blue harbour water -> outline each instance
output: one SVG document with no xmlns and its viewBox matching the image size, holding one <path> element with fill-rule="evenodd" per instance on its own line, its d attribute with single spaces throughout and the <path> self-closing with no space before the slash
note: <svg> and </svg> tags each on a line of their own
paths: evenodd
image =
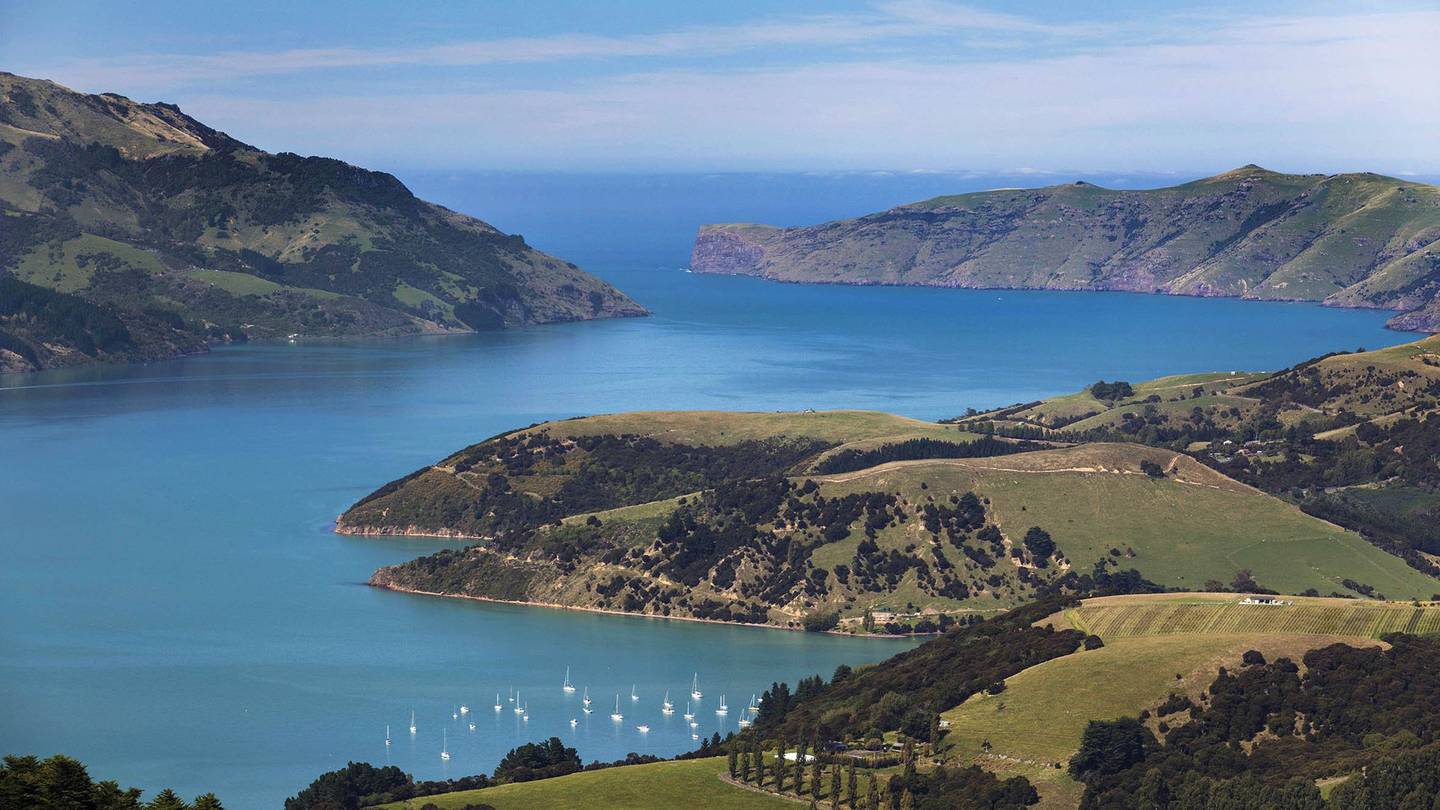
<svg viewBox="0 0 1440 810">
<path fill-rule="evenodd" d="M 800 286 L 684 273 L 694 226 L 714 219 L 801 222 L 855 214 L 939 192 L 935 178 L 530 178 L 482 175 L 416 177 L 416 190 L 491 221 L 604 276 L 654 311 L 651 318 L 563 325 L 464 337 L 234 347 L 172 362 L 0 377 L 0 753 L 67 753 L 88 762 L 94 775 L 144 787 L 217 792 L 231 810 L 273 808 L 319 773 L 353 760 L 392 763 L 428 780 L 487 771 L 516 743 L 556 735 L 587 759 L 613 760 L 633 751 L 669 755 L 694 745 L 681 718 L 658 709 L 664 689 L 682 711 L 693 672 L 707 695 L 696 713 L 705 735 L 718 729 L 714 705 L 725 694 L 732 730 L 741 706 L 770 683 L 884 658 L 908 644 L 407 596 L 364 587 L 371 570 L 446 546 L 445 541 L 340 537 L 330 533 L 332 518 L 364 493 L 472 441 L 541 419 L 640 408 L 874 408 L 931 418 L 1073 390 L 1097 379 L 1135 379 L 1187 371 L 1277 368 L 1329 350 L 1400 343 L 1412 337 L 1382 329 L 1386 314 L 1302 305 L 1106 294 Z M 595 700 L 591 716 L 560 688 L 566 667 Z M 531 708 L 528 722 L 491 705 L 513 687 Z M 608 719 L 617 693 L 622 694 L 623 724 Z M 439 759 L 443 728 L 454 758 Z M 473 712 L 457 721 L 450 716 L 463 701 Z M 420 729 L 413 739 L 406 729 L 412 709 Z"/>
</svg>

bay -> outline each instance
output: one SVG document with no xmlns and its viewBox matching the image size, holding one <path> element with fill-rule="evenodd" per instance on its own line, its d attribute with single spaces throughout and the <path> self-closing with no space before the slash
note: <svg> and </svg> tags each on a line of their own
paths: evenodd
<svg viewBox="0 0 1440 810">
<path fill-rule="evenodd" d="M 273 808 L 319 773 L 353 760 L 393 763 L 425 779 L 487 771 L 516 743 L 557 735 L 589 759 L 614 760 L 632 751 L 670 755 L 694 745 L 681 719 L 658 712 L 664 689 L 682 708 L 693 672 L 702 679 L 701 732 L 717 731 L 714 702 L 726 694 L 731 729 L 743 703 L 772 683 L 879 659 L 908 644 L 406 596 L 363 586 L 372 569 L 448 545 L 442 541 L 337 537 L 329 531 L 334 516 L 373 488 L 486 436 L 544 419 L 607 411 L 658 408 L 876 408 L 929 419 L 1074 390 L 1097 379 L 1136 379 L 1187 371 L 1278 368 L 1328 350 L 1400 343 L 1414 336 L 1384 330 L 1385 314 L 1314 306 L 1116 294 L 800 286 L 684 273 L 690 236 L 703 221 L 745 219 L 793 223 L 853 214 L 923 196 L 918 181 L 816 178 L 531 178 L 508 176 L 417 178 L 418 191 L 507 227 L 611 280 L 654 312 L 651 318 L 561 325 L 463 337 L 243 346 L 151 365 L 58 371 L 0 378 L 0 752 L 79 756 L 95 775 L 145 787 L 217 792 L 231 809 Z M 596 701 L 588 719 L 559 687 L 566 667 Z M 513 686 L 530 706 L 530 720 L 517 719 L 505 697 Z M 607 718 L 618 692 L 626 718 L 618 727 Z M 454 759 L 439 760 L 442 728 Z M 412 740 L 406 728 L 412 709 L 420 729 Z M 473 713 L 452 720 L 462 701 Z"/>
</svg>

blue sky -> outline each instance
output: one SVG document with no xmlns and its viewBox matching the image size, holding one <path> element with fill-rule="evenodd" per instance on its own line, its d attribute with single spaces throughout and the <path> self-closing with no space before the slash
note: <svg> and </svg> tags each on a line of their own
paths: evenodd
<svg viewBox="0 0 1440 810">
<path fill-rule="evenodd" d="M 1373 170 L 1396 174 L 1440 172 L 1440 91 L 1440 5 L 1434 2 L 1282 3 L 959 3 L 942 0 L 876 0 L 872 2 L 409 2 L 85 3 L 0 1 L 0 69 L 53 79 L 78 89 L 175 102 L 200 119 L 262 148 L 330 155 L 385 168 L 613 170 L 892 170 L 1209 172 L 1252 162 L 1290 171 Z"/>
</svg>

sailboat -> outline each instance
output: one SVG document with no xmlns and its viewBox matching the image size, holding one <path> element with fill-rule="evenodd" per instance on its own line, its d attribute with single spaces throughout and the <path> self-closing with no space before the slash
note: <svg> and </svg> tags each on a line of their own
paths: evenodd
<svg viewBox="0 0 1440 810">
<path fill-rule="evenodd" d="M 476 724 L 473 722 L 468 722 L 468 730 L 473 733 L 476 729 Z"/>
<path fill-rule="evenodd" d="M 662 712 L 665 714 L 673 714 L 673 705 L 668 696 L 668 690 L 666 690 L 662 705 Z"/>
<path fill-rule="evenodd" d="M 745 719 L 742 715 L 742 718 L 738 720 L 738 727 L 742 729 L 747 728 L 751 725 L 751 720 Z"/>
<path fill-rule="evenodd" d="M 494 705 L 494 710 L 497 712 L 501 711 L 502 705 L 500 701 L 500 697 L 497 691 L 496 701 Z"/>
<path fill-rule="evenodd" d="M 699 728 L 698 727 L 698 722 L 692 720 L 692 721 L 689 722 L 689 726 L 693 729 Z"/>
<path fill-rule="evenodd" d="M 415 715 L 413 709 L 409 727 L 409 732 L 413 737 L 416 733 L 417 729 L 415 721 Z"/>
<path fill-rule="evenodd" d="M 452 711 L 452 720 L 458 720 L 459 715 L 458 711 Z"/>
<path fill-rule="evenodd" d="M 621 714 L 619 707 L 619 695 L 617 692 L 615 703 L 615 709 L 611 716 L 611 719 L 616 722 L 623 721 L 623 714 Z"/>
<path fill-rule="evenodd" d="M 577 718 L 572 718 L 570 721 L 570 726 L 573 728 L 577 726 L 578 722 Z"/>
<path fill-rule="evenodd" d="M 582 702 L 584 706 L 589 707 L 591 704 L 591 700 L 588 696 L 588 687 L 586 687 L 583 692 L 582 698 Z"/>
<path fill-rule="evenodd" d="M 513 712 L 518 715 L 523 714 L 524 712 L 523 704 L 518 700 L 519 694 L 517 691 L 516 695 L 515 706 Z"/>
<path fill-rule="evenodd" d="M 447 761 L 451 758 L 448 749 L 448 737 L 443 729 L 442 731 L 442 746 L 441 759 Z"/>
<path fill-rule="evenodd" d="M 632 692 L 630 698 L 633 701 L 637 701 L 640 699 L 636 693 L 634 684 L 632 684 Z"/>
<path fill-rule="evenodd" d="M 759 710 L 759 707 L 754 694 L 752 692 L 752 697 L 747 709 L 748 712 L 752 714 L 758 714 Z"/>
<path fill-rule="evenodd" d="M 567 666 L 565 678 L 562 689 L 567 693 L 573 693 L 575 690 L 570 681 L 570 668 Z"/>
<path fill-rule="evenodd" d="M 697 701 L 703 698 L 703 694 L 699 688 L 698 683 L 698 671 L 694 677 L 692 684 L 691 698 Z"/>
<path fill-rule="evenodd" d="M 650 729 L 647 724 L 641 724 L 636 727 L 639 732 L 644 733 L 648 733 Z"/>
<path fill-rule="evenodd" d="M 390 734 L 390 730 L 388 724 L 386 726 L 385 746 L 389 748 L 392 744 Z"/>
<path fill-rule="evenodd" d="M 687 701 L 686 711 L 682 717 L 687 721 L 694 721 L 694 715 L 691 709 L 690 703 L 691 702 Z"/>
<path fill-rule="evenodd" d="M 513 687 L 510 688 L 510 693 L 508 698 L 508 702 L 513 703 L 515 702 L 515 691 Z"/>
<path fill-rule="evenodd" d="M 728 714 L 728 707 L 726 704 L 725 697 L 723 694 L 715 713 L 722 716 Z"/>
<path fill-rule="evenodd" d="M 462 704 L 459 708 L 459 712 L 461 715 L 465 715 L 469 713 L 470 709 L 469 709 L 468 705 Z"/>
</svg>

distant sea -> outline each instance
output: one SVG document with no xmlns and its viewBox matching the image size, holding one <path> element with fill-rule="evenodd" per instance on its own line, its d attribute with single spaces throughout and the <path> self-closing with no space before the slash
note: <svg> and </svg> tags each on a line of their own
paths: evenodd
<svg viewBox="0 0 1440 810">
<path fill-rule="evenodd" d="M 929 419 L 1069 391 L 1100 378 L 1133 380 L 1188 371 L 1278 368 L 1326 351 L 1398 343 L 1415 337 L 1383 329 L 1386 313 L 1283 304 L 1116 294 L 800 286 L 686 273 L 691 237 L 704 222 L 746 220 L 795 225 L 860 214 L 936 194 L 1051 180 L 1047 178 L 874 175 L 608 176 L 402 173 L 419 194 L 483 218 L 612 281 L 654 312 L 650 318 L 549 326 L 474 336 L 238 347 L 151 365 L 70 370 L 0 378 L 0 747 L 4 753 L 67 753 L 85 761 L 95 777 L 192 794 L 214 789 L 231 810 L 274 808 L 320 773 L 354 760 L 396 764 L 423 780 L 488 771 L 518 743 L 557 735 L 589 761 L 617 759 L 632 751 L 670 755 L 694 746 L 687 726 L 658 712 L 665 689 L 680 706 L 696 672 L 707 695 L 697 711 L 701 734 L 730 729 L 712 711 L 721 694 L 736 708 L 772 683 L 887 657 L 908 644 L 405 596 L 363 586 L 372 569 L 450 545 L 438 540 L 337 537 L 329 531 L 333 518 L 357 498 L 472 441 L 539 420 L 637 408 L 876 408 Z M 593 716 L 560 689 L 566 667 L 595 700 Z M 1163 185 L 1180 178 L 1087 178 L 1103 184 Z M 511 712 L 511 689 L 531 709 L 528 722 Z M 626 719 L 617 726 L 607 718 L 618 693 Z M 440 761 L 442 729 L 454 759 Z"/>
</svg>

